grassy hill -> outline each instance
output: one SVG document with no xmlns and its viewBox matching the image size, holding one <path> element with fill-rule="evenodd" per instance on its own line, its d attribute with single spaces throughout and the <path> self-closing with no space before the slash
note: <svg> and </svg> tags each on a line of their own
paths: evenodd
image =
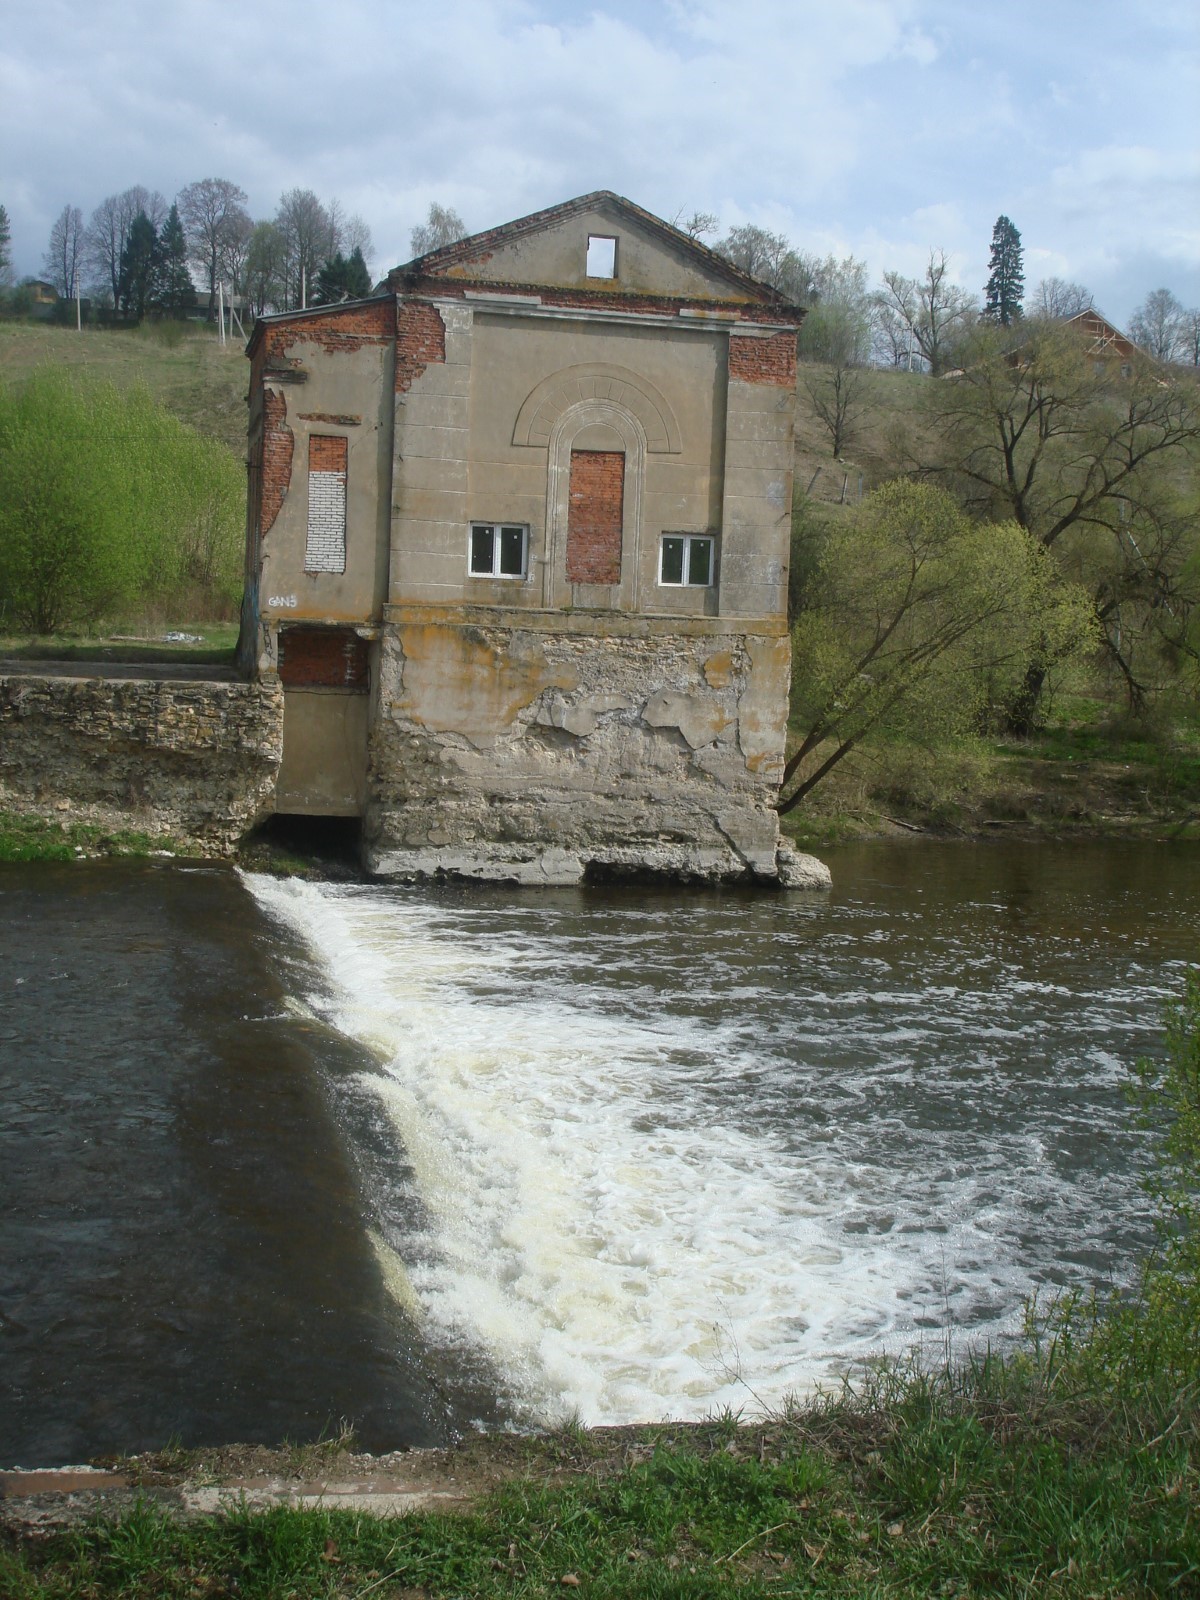
<svg viewBox="0 0 1200 1600">
<path fill-rule="evenodd" d="M 77 372 L 82 379 L 105 379 L 123 388 L 142 383 L 172 414 L 198 431 L 223 443 L 241 459 L 245 459 L 246 397 L 249 369 L 240 341 L 221 345 L 216 333 L 201 325 L 160 324 L 137 329 L 76 329 L 14 322 L 0 324 L 0 382 L 15 383 L 40 366 L 53 365 Z"/>
</svg>

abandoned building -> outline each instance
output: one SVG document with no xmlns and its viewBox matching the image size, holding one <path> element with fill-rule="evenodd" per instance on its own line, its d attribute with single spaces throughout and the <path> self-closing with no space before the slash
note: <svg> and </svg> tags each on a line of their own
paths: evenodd
<svg viewBox="0 0 1200 1600">
<path fill-rule="evenodd" d="M 264 318 L 250 339 L 250 462 L 246 593 L 240 651 L 248 674 L 282 682 L 285 724 L 276 811 L 361 817 L 366 865 L 382 876 L 460 875 L 564 884 L 606 871 L 659 871 L 682 877 L 797 880 L 799 861 L 781 846 L 774 803 L 782 770 L 790 665 L 786 620 L 797 309 L 677 229 L 612 193 L 596 192 L 449 245 L 393 270 L 372 298 Z"/>
</svg>

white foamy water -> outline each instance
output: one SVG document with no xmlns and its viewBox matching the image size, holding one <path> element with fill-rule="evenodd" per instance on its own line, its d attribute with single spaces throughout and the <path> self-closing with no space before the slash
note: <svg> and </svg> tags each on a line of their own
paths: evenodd
<svg viewBox="0 0 1200 1600">
<path fill-rule="evenodd" d="M 403 1300 L 417 1307 L 429 1340 L 483 1356 L 518 1417 L 553 1420 L 576 1411 L 589 1423 L 704 1416 L 721 1407 L 775 1406 L 874 1352 L 955 1336 L 993 1337 L 1012 1327 L 1032 1286 L 1102 1277 L 1118 1249 L 1112 1217 L 1139 1213 L 1133 1159 L 1114 1118 L 1123 1060 L 1112 1046 L 1165 992 L 1154 970 L 1114 999 L 1108 978 L 1082 994 L 1071 940 L 1046 972 L 1033 974 L 989 933 L 975 949 L 923 925 L 919 957 L 902 915 L 875 926 L 858 907 L 828 913 L 823 902 L 664 898 L 607 905 L 602 898 L 485 895 L 459 902 L 411 891 L 248 879 L 258 903 L 302 936 L 316 963 L 306 1003 L 379 1062 L 360 1082 L 385 1111 L 422 1226 L 383 1226 Z M 1060 1061 L 1054 1012 L 1070 1019 L 1076 1053 Z"/>
</svg>

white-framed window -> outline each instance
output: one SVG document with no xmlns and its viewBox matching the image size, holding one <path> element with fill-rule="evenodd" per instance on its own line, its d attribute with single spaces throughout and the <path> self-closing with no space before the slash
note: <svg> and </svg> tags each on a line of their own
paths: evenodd
<svg viewBox="0 0 1200 1600">
<path fill-rule="evenodd" d="M 492 523 L 472 523 L 470 529 L 468 565 L 470 575 L 516 580 L 524 579 L 528 574 L 528 527 L 523 525 Z"/>
<path fill-rule="evenodd" d="M 659 585 L 707 587 L 714 582 L 714 538 L 711 534 L 663 534 L 660 548 Z"/>
<path fill-rule="evenodd" d="M 594 278 L 615 279 L 617 275 L 617 237 L 589 235 L 588 240 L 586 264 L 586 273 L 588 277 Z"/>
</svg>

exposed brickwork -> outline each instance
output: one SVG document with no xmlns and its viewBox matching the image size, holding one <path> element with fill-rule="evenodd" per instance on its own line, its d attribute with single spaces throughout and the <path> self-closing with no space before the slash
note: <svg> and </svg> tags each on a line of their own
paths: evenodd
<svg viewBox="0 0 1200 1600">
<path fill-rule="evenodd" d="M 730 339 L 729 358 L 729 376 L 731 380 L 793 388 L 796 381 L 796 333 L 790 329 L 786 332 L 766 338 L 734 337 Z"/>
<path fill-rule="evenodd" d="M 571 451 L 566 574 L 569 582 L 587 584 L 615 584 L 620 582 L 625 457 L 623 452 L 588 450 Z"/>
<path fill-rule="evenodd" d="M 309 470 L 346 473 L 347 468 L 347 439 L 343 436 L 312 435 L 309 440 Z"/>
<path fill-rule="evenodd" d="M 395 391 L 403 394 L 430 364 L 446 362 L 445 327 L 436 307 L 416 301 L 399 301 L 396 307 L 395 331 L 396 345 Z"/>
<path fill-rule="evenodd" d="M 290 485 L 294 445 L 294 436 L 286 421 L 287 411 L 285 396 L 268 389 L 264 395 L 261 470 L 260 478 L 261 514 L 261 533 L 269 531 L 277 517 Z"/>
<path fill-rule="evenodd" d="M 390 343 L 394 332 L 393 300 L 389 298 L 348 305 L 337 311 L 314 311 L 308 315 L 291 316 L 285 321 L 267 327 L 262 338 L 266 365 L 285 364 L 290 360 L 292 347 L 298 343 L 315 344 L 327 352 L 350 352 L 369 344 Z"/>
<path fill-rule="evenodd" d="M 279 635 L 279 675 L 285 687 L 325 687 L 366 689 L 368 685 L 368 650 L 366 642 L 349 629 L 306 627 L 283 627 Z"/>
</svg>

